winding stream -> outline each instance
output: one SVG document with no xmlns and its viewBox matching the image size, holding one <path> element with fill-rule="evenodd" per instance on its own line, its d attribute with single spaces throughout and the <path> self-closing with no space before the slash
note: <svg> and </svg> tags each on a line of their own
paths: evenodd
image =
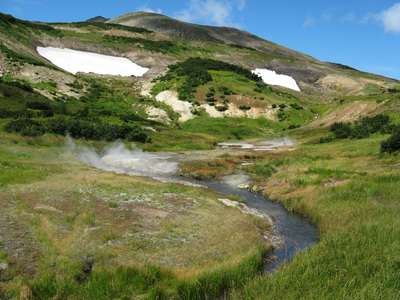
<svg viewBox="0 0 400 300">
<path fill-rule="evenodd" d="M 316 226 L 312 224 L 309 220 L 298 215 L 285 210 L 281 204 L 270 201 L 265 197 L 252 193 L 247 190 L 238 188 L 234 185 L 230 185 L 220 182 L 208 182 L 204 181 L 200 182 L 172 175 L 177 171 L 179 158 L 179 154 L 151 154 L 136 148 L 129 150 L 121 143 L 116 143 L 106 151 L 103 155 L 99 155 L 92 150 L 84 147 L 76 146 L 71 140 L 67 138 L 67 148 L 77 153 L 80 157 L 81 161 L 86 164 L 103 170 L 142 176 L 148 176 L 161 181 L 166 182 L 196 186 L 206 186 L 223 195 L 235 195 L 245 199 L 248 207 L 255 209 L 263 215 L 269 215 L 274 221 L 272 227 L 272 231 L 281 240 L 275 248 L 274 252 L 276 259 L 266 264 L 265 269 L 265 273 L 272 273 L 278 266 L 294 257 L 296 253 L 305 249 L 318 242 L 318 232 Z M 271 148 L 270 144 L 260 146 Z M 195 153 L 198 159 L 199 153 Z"/>
<path fill-rule="evenodd" d="M 283 263 L 291 259 L 300 251 L 304 250 L 318 242 L 318 232 L 316 226 L 311 223 L 308 219 L 285 210 L 281 204 L 270 201 L 266 198 L 260 195 L 255 194 L 248 191 L 217 182 L 200 182 L 204 185 L 221 194 L 228 195 L 237 195 L 246 199 L 248 206 L 267 213 L 275 220 L 275 228 L 278 234 L 284 238 L 284 245 L 279 249 L 274 250 L 277 259 L 265 264 L 265 270 L 267 273 L 271 273 Z"/>
</svg>

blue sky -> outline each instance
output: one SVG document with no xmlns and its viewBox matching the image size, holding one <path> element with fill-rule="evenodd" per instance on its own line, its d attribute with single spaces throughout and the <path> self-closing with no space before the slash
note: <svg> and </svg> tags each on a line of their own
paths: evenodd
<svg viewBox="0 0 400 300">
<path fill-rule="evenodd" d="M 338 0 L 334 1 L 320 0 L 280 0 L 190 0 L 186 1 L 162 0 L 133 1 L 129 0 L 68 0 L 0 0 L 0 12 L 10 14 L 23 20 L 50 22 L 67 22 L 82 21 L 99 15 L 111 18 L 127 13 L 141 10 L 155 12 L 185 21 L 198 24 L 235 27 L 249 32 L 268 40 L 312 56 L 320 60 L 344 64 L 363 71 L 379 74 L 400 80 L 400 1 L 372 0 Z"/>
</svg>

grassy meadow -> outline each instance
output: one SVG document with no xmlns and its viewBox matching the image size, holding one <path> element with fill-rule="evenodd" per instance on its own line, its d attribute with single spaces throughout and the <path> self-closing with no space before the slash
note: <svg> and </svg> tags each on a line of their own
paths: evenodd
<svg viewBox="0 0 400 300">
<path fill-rule="evenodd" d="M 398 299 L 400 290 L 400 270 L 399 266 L 400 248 L 400 220 L 399 216 L 400 202 L 400 188 L 399 155 L 379 155 L 379 142 L 388 136 L 375 136 L 360 140 L 343 140 L 325 144 L 314 144 L 302 145 L 293 151 L 276 153 L 257 160 L 259 164 L 270 164 L 274 161 L 280 161 L 280 166 L 268 179 L 260 178 L 258 184 L 267 186 L 263 193 L 271 198 L 283 203 L 287 209 L 296 211 L 307 216 L 318 224 L 320 239 L 319 243 L 303 253 L 298 254 L 291 264 L 282 266 L 274 276 L 260 277 L 252 281 L 243 289 L 235 291 L 231 297 L 235 299 Z M 307 144 L 307 133 L 299 132 L 296 136 Z"/>
<path fill-rule="evenodd" d="M 0 275 L 0 289 L 2 297 L 33 299 L 66 298 L 80 299 L 135 298 L 151 299 L 164 298 L 201 298 L 219 295 L 229 287 L 242 285 L 247 280 L 258 275 L 266 252 L 270 246 L 261 236 L 261 230 L 267 230 L 267 225 L 232 208 L 227 208 L 217 200 L 218 196 L 209 190 L 159 182 L 152 179 L 105 172 L 82 165 L 73 154 L 65 152 L 64 138 L 52 137 L 24 137 L 2 133 L 1 137 L 0 214 L 0 263 L 2 267 Z M 94 148 L 101 149 L 108 143 L 101 142 L 90 143 Z"/>
<path fill-rule="evenodd" d="M 211 161 L 182 164 L 182 170 L 214 175 L 213 179 L 232 171 L 253 174 L 258 191 L 276 201 L 282 202 L 285 207 L 305 215 L 318 224 L 321 242 L 297 256 L 290 264 L 281 266 L 274 276 L 260 276 L 260 268 L 268 245 L 260 241 L 260 222 L 245 216 L 235 209 L 225 208 L 216 200 L 217 196 L 207 190 L 170 184 L 161 184 L 153 180 L 105 172 L 81 165 L 71 154 L 64 152 L 64 138 L 50 137 L 25 137 L 3 134 L 1 138 L 1 181 L 2 231 L 12 233 L 0 242 L 0 262 L 9 267 L 2 271 L 0 287 L 3 295 L 18 298 L 88 298 L 201 299 L 224 294 L 227 299 L 317 299 L 326 298 L 397 299 L 400 289 L 400 218 L 399 155 L 379 154 L 380 142 L 389 135 L 375 134 L 362 140 L 346 139 L 321 144 L 316 142 L 326 134 L 326 130 L 305 131 L 296 129 L 290 136 L 300 142 L 298 146 L 272 152 L 257 152 L 244 155 L 224 155 Z M 17 260 L 10 251 L 12 243 L 28 248 Z M 105 147 L 105 142 L 86 143 L 99 150 Z M 245 161 L 254 165 L 241 165 Z"/>
<path fill-rule="evenodd" d="M 251 48 L 208 41 L 181 40 L 177 36 L 166 39 L 151 31 L 114 24 L 79 23 L 46 25 L 22 21 L 0 13 L 0 43 L 2 75 L 0 81 L 0 299 L 302 299 L 400 299 L 400 152 L 380 154 L 380 143 L 388 138 L 391 126 L 400 124 L 400 89 L 398 83 L 342 67 L 330 72 L 371 80 L 364 90 L 342 93 L 340 86 L 319 92 L 319 86 L 300 93 L 264 85 L 248 70 L 277 60 L 292 67 L 312 67 L 321 63 L 256 51 Z M 64 135 L 66 131 L 79 143 L 100 152 L 117 139 L 128 145 L 134 143 L 147 152 L 206 150 L 201 160 L 181 162 L 181 176 L 217 180 L 224 175 L 250 174 L 254 181 L 251 190 L 283 204 L 287 209 L 309 217 L 318 227 L 321 242 L 296 256 L 290 264 L 282 265 L 273 276 L 263 275 L 263 265 L 273 246 L 265 238 L 270 226 L 266 221 L 243 214 L 239 209 L 225 206 L 218 200 L 221 196 L 207 189 L 157 181 L 153 179 L 102 171 L 82 164 L 75 154 L 66 151 Z M 77 48 L 124 55 L 129 51 L 159 63 L 164 68 L 171 63 L 161 77 L 155 78 L 151 96 L 141 96 L 143 82 L 130 78 L 68 74 L 33 57 L 36 43 L 63 45 L 62 38 Z M 386 113 L 392 122 L 385 130 L 371 132 L 353 124 L 346 126 L 359 135 L 343 138 L 330 132 L 326 122 L 340 120 L 344 113 L 354 122 L 365 104 L 369 104 L 368 117 Z M 239 155 L 230 151 L 216 157 L 212 151 L 219 142 L 274 139 L 285 135 L 296 141 L 296 145 L 271 151 L 249 151 Z M 178 92 L 179 98 L 193 104 L 196 118 L 180 124 L 174 108 L 158 102 L 153 96 L 167 89 Z M 206 103 L 223 113 L 232 104 L 244 112 L 253 109 L 269 111 L 272 118 L 210 118 L 200 106 Z M 149 105 L 165 112 L 168 124 L 150 119 L 146 109 Z M 231 199 L 246 203 L 236 195 Z M 279 47 L 271 52 L 282 53 Z"/>
</svg>

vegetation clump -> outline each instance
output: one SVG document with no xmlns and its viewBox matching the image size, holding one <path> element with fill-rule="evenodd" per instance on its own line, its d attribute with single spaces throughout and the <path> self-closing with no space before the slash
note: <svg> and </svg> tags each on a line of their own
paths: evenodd
<svg viewBox="0 0 400 300">
<path fill-rule="evenodd" d="M 111 35 L 104 35 L 104 42 L 111 44 L 118 43 L 133 45 L 138 44 L 144 49 L 152 52 L 167 53 L 171 52 L 175 52 L 183 48 L 169 41 L 162 40 L 160 41 L 156 41 L 142 38 L 134 37 L 115 36 Z"/>
<path fill-rule="evenodd" d="M 30 31 L 36 33 L 40 33 L 42 32 L 48 35 L 58 37 L 63 37 L 62 31 L 53 27 L 49 25 L 31 22 L 17 19 L 10 15 L 6 14 L 0 13 L 0 27 L 2 28 L 2 32 L 7 33 L 19 40 L 25 41 L 25 36 L 29 35 Z"/>
<path fill-rule="evenodd" d="M 15 132 L 19 133 L 24 136 L 39 136 L 45 133 L 51 133 L 61 135 L 68 133 L 74 138 L 83 138 L 89 140 L 101 140 L 110 142 L 119 139 L 124 139 L 129 141 L 148 142 L 149 140 L 146 133 L 141 128 L 138 124 L 111 124 L 99 121 L 100 120 L 85 120 L 77 118 L 64 116 L 57 116 L 55 117 L 46 119 L 45 121 L 39 121 L 28 118 L 23 118 L 11 121 L 5 126 L 5 131 L 10 133 Z"/>
<path fill-rule="evenodd" d="M 191 101 L 195 98 L 193 94 L 199 86 L 204 85 L 209 82 L 213 81 L 213 78 L 209 71 L 226 71 L 235 73 L 248 79 L 257 82 L 262 82 L 262 78 L 257 75 L 252 73 L 251 71 L 238 66 L 213 59 L 205 59 L 198 57 L 192 57 L 185 61 L 170 65 L 167 74 L 156 79 L 157 81 L 164 82 L 179 82 L 177 89 L 179 95 L 179 99 L 185 101 Z M 224 95 L 229 95 L 233 93 L 229 89 L 225 87 L 225 90 L 221 91 Z"/>
<path fill-rule="evenodd" d="M 92 28 L 100 30 L 111 30 L 113 29 L 126 31 L 131 32 L 144 34 L 148 34 L 153 33 L 153 31 L 143 28 L 131 26 L 127 26 L 119 24 L 106 23 L 90 22 L 72 22 L 74 23 L 69 23 L 71 26 L 79 28 L 85 28 L 92 29 Z"/>
<path fill-rule="evenodd" d="M 332 141 L 336 139 L 347 139 L 345 138 L 360 139 L 365 138 L 376 132 L 385 133 L 389 133 L 393 130 L 393 126 L 389 126 L 390 120 L 389 115 L 380 114 L 373 117 L 365 117 L 353 123 L 347 122 L 336 122 L 331 125 L 329 131 L 328 135 L 320 139 L 320 143 L 328 142 Z"/>
<path fill-rule="evenodd" d="M 10 60 L 14 62 L 19 62 L 17 63 L 23 64 L 25 63 L 37 66 L 44 66 L 51 67 L 40 61 L 22 54 L 16 52 L 10 49 L 4 45 L 5 44 L 0 43 L 0 50 L 2 54 Z"/>
<path fill-rule="evenodd" d="M 398 151 L 400 151 L 400 126 L 397 126 L 394 130 L 390 137 L 386 140 L 382 141 L 380 145 L 381 146 L 380 151 L 382 153 L 386 152 L 391 153 Z"/>
</svg>

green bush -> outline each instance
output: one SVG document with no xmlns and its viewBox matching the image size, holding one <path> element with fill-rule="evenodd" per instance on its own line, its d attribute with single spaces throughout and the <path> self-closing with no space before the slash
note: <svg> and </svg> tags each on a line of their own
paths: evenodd
<svg viewBox="0 0 400 300">
<path fill-rule="evenodd" d="M 290 106 L 297 110 L 303 110 L 303 107 L 301 106 L 297 103 L 291 103 Z"/>
<path fill-rule="evenodd" d="M 6 83 L 7 85 L 16 87 L 21 89 L 25 91 L 33 93 L 34 91 L 34 90 L 31 85 L 22 82 L 16 81 L 10 81 Z"/>
<path fill-rule="evenodd" d="M 272 174 L 276 172 L 276 171 L 275 167 L 271 164 L 267 163 L 269 164 L 257 165 L 256 165 L 252 168 L 252 172 L 256 174 L 265 178 L 267 178 L 271 176 Z"/>
<path fill-rule="evenodd" d="M 176 63 L 169 66 L 169 70 L 166 75 L 157 78 L 156 81 L 164 82 L 173 81 L 183 82 L 183 85 L 177 89 L 179 94 L 179 99 L 184 101 L 191 100 L 194 98 L 193 94 L 198 86 L 203 85 L 213 80 L 212 75 L 208 72 L 209 70 L 218 71 L 227 71 L 235 73 L 253 81 L 262 82 L 262 78 L 255 74 L 254 74 L 249 70 L 235 65 L 212 59 L 205 59 L 198 57 L 187 58 L 186 61 Z M 233 93 L 226 87 L 220 87 L 219 90 L 223 95 L 229 95 Z M 210 88 L 209 92 L 214 93 L 216 89 Z"/>
<path fill-rule="evenodd" d="M 352 132 L 351 124 L 350 123 L 338 122 L 334 122 L 330 127 L 330 132 L 334 133 L 337 139 L 347 138 L 351 136 Z"/>
<path fill-rule="evenodd" d="M 115 36 L 111 35 L 104 35 L 104 41 L 111 44 L 120 43 L 132 45 L 138 44 L 145 49 L 152 52 L 166 53 L 171 52 L 176 52 L 183 47 L 175 44 L 169 41 L 162 40 L 160 41 L 156 41 L 142 38 L 134 37 Z"/>
<path fill-rule="evenodd" d="M 60 135 L 64 135 L 68 132 L 73 138 L 82 138 L 92 140 L 114 141 L 118 139 L 124 139 L 129 141 L 150 142 L 146 132 L 141 129 L 140 125 L 136 124 L 110 124 L 96 120 L 82 119 L 65 116 L 57 116 L 41 122 L 27 118 L 19 119 L 10 122 L 5 126 L 5 130 L 10 133 L 15 132 L 22 134 L 20 135 L 35 136 L 43 135 L 46 132 Z"/>
<path fill-rule="evenodd" d="M 153 31 L 143 28 L 136 27 L 132 26 L 128 26 L 117 24 L 107 23 L 87 22 L 75 22 L 70 24 L 72 26 L 79 28 L 85 27 L 89 29 L 94 28 L 97 30 L 99 29 L 102 30 L 112 30 L 114 29 L 127 31 L 144 34 L 148 34 L 153 32 Z"/>
<path fill-rule="evenodd" d="M 386 140 L 382 141 L 381 144 L 380 152 L 383 153 L 385 152 L 392 153 L 396 151 L 400 151 L 400 128 L 398 125 L 390 137 Z"/>
<path fill-rule="evenodd" d="M 23 119 L 19 119 L 9 122 L 5 127 L 5 131 L 10 133 L 17 132 L 24 136 L 38 136 L 43 135 L 46 131 L 45 126 L 41 123 L 37 121 L 27 118 L 21 118 Z"/>
<path fill-rule="evenodd" d="M 16 52 L 8 48 L 0 42 L 0 50 L 3 55 L 14 62 L 18 62 L 22 64 L 26 63 L 37 66 L 44 66 L 51 67 L 44 63 L 35 59 Z"/>
<path fill-rule="evenodd" d="M 222 112 L 227 110 L 228 108 L 228 106 L 226 105 L 222 105 L 224 106 L 215 106 L 215 109 L 218 111 Z"/>
<path fill-rule="evenodd" d="M 378 132 L 383 134 L 393 132 L 393 126 L 389 124 L 390 120 L 389 116 L 384 114 L 380 114 L 373 117 L 365 117 L 353 123 L 347 122 L 336 122 L 330 126 L 329 132 L 328 136 L 321 138 L 320 141 L 322 143 L 333 141 L 334 139 L 338 139 L 353 138 L 360 139 L 368 137 L 372 134 Z"/>
</svg>

